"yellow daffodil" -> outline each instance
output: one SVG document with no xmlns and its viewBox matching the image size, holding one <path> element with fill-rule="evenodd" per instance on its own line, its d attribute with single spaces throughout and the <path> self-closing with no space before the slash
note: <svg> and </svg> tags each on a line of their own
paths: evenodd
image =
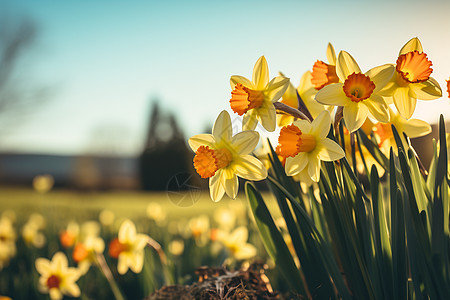
<svg viewBox="0 0 450 300">
<path fill-rule="evenodd" d="M 162 207 L 159 203 L 153 201 L 149 203 L 146 210 L 147 216 L 149 219 L 154 220 L 157 225 L 162 225 L 166 219 L 166 213 Z"/>
<path fill-rule="evenodd" d="M 339 82 L 339 78 L 336 72 L 336 56 L 334 48 L 330 42 L 327 48 L 327 54 L 326 52 L 328 63 L 322 62 L 324 61 L 317 60 L 313 66 L 311 74 L 309 81 L 315 89 L 317 91 L 330 84 Z"/>
<path fill-rule="evenodd" d="M 245 226 L 240 226 L 230 233 L 223 236 L 221 241 L 227 249 L 236 260 L 244 260 L 249 259 L 255 256 L 257 251 L 255 246 L 247 242 L 248 238 L 248 230 Z"/>
<path fill-rule="evenodd" d="M 299 85 L 296 89 L 290 81 L 289 85 L 280 102 L 285 104 L 296 109 L 300 108 L 299 107 L 299 103 L 297 93 L 301 98 L 313 118 L 315 118 L 324 110 L 328 110 L 330 111 L 334 108 L 331 106 L 326 106 L 319 103 L 314 99 L 317 90 L 311 82 L 312 74 L 309 70 L 302 75 Z M 277 113 L 277 123 L 280 127 L 288 125 L 294 122 L 295 118 L 291 115 L 284 113 Z M 285 75 L 280 72 L 281 77 Z"/>
<path fill-rule="evenodd" d="M 59 237 L 61 245 L 65 248 L 67 248 L 72 247 L 75 243 L 77 238 L 78 238 L 80 230 L 78 223 L 74 221 L 70 221 L 68 224 L 66 229 L 61 231 Z"/>
<path fill-rule="evenodd" d="M 0 270 L 8 264 L 12 257 L 14 257 L 16 253 L 16 233 L 14 229 L 12 221 L 8 217 L 3 216 L 0 220 Z"/>
<path fill-rule="evenodd" d="M 57 300 L 62 299 L 64 294 L 73 297 L 80 297 L 80 290 L 75 282 L 79 279 L 80 275 L 79 271 L 76 268 L 68 267 L 68 262 L 66 256 L 61 252 L 56 252 L 51 261 L 45 258 L 38 258 L 35 262 L 35 267 L 40 274 L 39 283 L 39 291 L 42 293 L 49 293 L 51 300 Z"/>
<path fill-rule="evenodd" d="M 26 244 L 38 248 L 42 248 L 46 242 L 46 238 L 44 234 L 40 230 L 45 229 L 45 220 L 43 216 L 39 214 L 35 213 L 30 216 L 28 221 L 25 224 L 22 229 L 22 236 Z"/>
<path fill-rule="evenodd" d="M 129 220 L 125 220 L 120 227 L 118 234 L 118 238 L 112 240 L 109 246 L 109 255 L 114 258 L 118 258 L 118 273 L 122 275 L 126 273 L 130 268 L 135 273 L 140 273 L 143 267 L 144 259 L 144 249 L 150 239 L 148 235 L 136 233 L 136 228 L 133 222 Z"/>
<path fill-rule="evenodd" d="M 184 241 L 181 239 L 176 239 L 174 240 L 173 240 L 169 243 L 168 248 L 169 251 L 172 255 L 177 256 L 181 255 L 184 251 Z"/>
<path fill-rule="evenodd" d="M 230 78 L 230 83 L 232 89 L 230 103 L 231 109 L 239 115 L 243 117 L 243 130 L 255 130 L 258 120 L 265 129 L 271 132 L 275 130 L 276 124 L 276 111 L 273 102 L 277 101 L 284 93 L 288 87 L 289 79 L 281 76 L 275 77 L 269 83 L 269 72 L 267 62 L 264 56 L 261 56 L 255 64 L 251 81 L 244 77 L 235 75 Z"/>
<path fill-rule="evenodd" d="M 353 57 L 345 51 L 340 51 L 338 58 L 336 70 L 340 82 L 323 87 L 316 95 L 315 99 L 320 103 L 330 105 L 343 106 L 343 115 L 346 126 L 351 133 L 360 128 L 369 115 L 381 122 L 388 122 L 389 118 L 388 107 L 384 99 L 378 93 L 386 84 L 390 79 L 395 70 L 393 66 L 388 64 L 374 68 L 363 74 Z"/>
<path fill-rule="evenodd" d="M 380 92 L 381 96 L 391 97 L 400 115 L 408 119 L 412 116 L 416 106 L 417 99 L 424 100 L 433 100 L 442 96 L 441 88 L 438 82 L 430 76 L 432 72 L 432 64 L 423 51 L 422 45 L 418 38 L 413 38 L 404 45 L 400 51 L 395 67 L 395 71 L 389 83 Z"/>
<path fill-rule="evenodd" d="M 77 263 L 81 273 L 84 274 L 88 271 L 92 263 L 96 260 L 95 255 L 103 253 L 105 246 L 103 239 L 99 237 L 93 236 L 89 236 L 82 242 L 80 242 L 75 245 L 72 255 L 73 260 Z"/>
<path fill-rule="evenodd" d="M 236 222 L 236 215 L 233 210 L 230 209 L 226 207 L 222 207 L 214 211 L 214 220 L 220 229 L 222 229 L 228 231 L 234 227 Z"/>
<path fill-rule="evenodd" d="M 115 216 L 114 212 L 108 209 L 104 209 L 100 212 L 99 216 L 99 220 L 102 225 L 108 227 L 113 225 L 114 221 L 116 216 Z"/>
<path fill-rule="evenodd" d="M 54 177 L 48 174 L 44 174 L 46 175 L 38 175 L 34 177 L 32 183 L 34 190 L 38 192 L 43 194 L 49 192 L 52 188 L 54 184 Z"/>
<path fill-rule="evenodd" d="M 305 120 L 297 120 L 291 125 L 283 127 L 280 132 L 278 149 L 281 156 L 286 157 L 286 163 L 285 168 L 287 176 L 293 176 L 299 174 L 302 170 L 307 169 L 308 175 L 313 181 L 318 182 L 320 175 L 320 160 L 331 161 L 340 159 L 344 156 L 344 152 L 339 145 L 327 137 L 330 130 L 331 122 L 331 117 L 329 111 L 324 111 L 311 123 Z"/>
<path fill-rule="evenodd" d="M 447 86 L 447 90 L 448 96 L 450 99 L 450 79 L 448 80 L 446 80 Z"/>
<path fill-rule="evenodd" d="M 390 147 L 396 145 L 395 140 L 393 134 L 391 125 L 394 125 L 399 134 L 403 144 L 407 145 L 406 141 L 402 133 L 404 132 L 407 136 L 411 138 L 420 137 L 429 134 L 432 130 L 430 125 L 426 122 L 422 120 L 416 119 L 407 119 L 403 118 L 400 114 L 393 112 L 390 108 L 390 114 L 391 118 L 389 123 L 379 123 L 375 124 L 374 132 L 379 140 L 379 146 L 384 153 L 388 156 L 390 149 Z M 398 148 L 394 147 L 394 151 Z"/>
<path fill-rule="evenodd" d="M 194 136 L 189 139 L 189 145 L 195 153 L 194 162 L 194 166 L 198 174 L 203 178 L 209 178 L 210 195 L 213 201 L 217 202 L 222 198 L 225 193 L 231 198 L 235 199 L 238 192 L 238 180 L 237 176 L 250 180 L 261 180 L 267 177 L 267 171 L 261 162 L 253 156 L 249 155 L 255 148 L 259 140 L 259 134 L 254 131 L 244 131 L 232 136 L 232 129 L 230 116 L 227 111 L 222 111 L 218 117 L 213 127 L 212 134 L 202 134 Z"/>
</svg>

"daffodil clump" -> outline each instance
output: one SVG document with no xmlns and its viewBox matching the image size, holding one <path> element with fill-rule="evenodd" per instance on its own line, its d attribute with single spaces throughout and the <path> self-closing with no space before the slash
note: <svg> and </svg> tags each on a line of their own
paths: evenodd
<svg viewBox="0 0 450 300">
<path fill-rule="evenodd" d="M 307 299 L 445 299 L 450 295 L 449 212 L 448 140 L 442 115 L 440 120 L 439 143 L 429 144 L 433 158 L 428 171 L 409 139 L 425 136 L 433 131 L 428 123 L 412 117 L 418 100 L 433 100 L 442 97 L 441 85 L 433 78 L 432 57 L 425 52 L 418 38 L 412 38 L 400 50 L 396 60 L 369 68 L 361 68 L 352 54 L 342 49 L 338 54 L 330 43 L 326 50 L 327 61 L 317 60 L 309 71 L 303 73 L 298 88 L 294 86 L 283 72 L 271 80 L 266 59 L 262 56 L 256 62 L 251 80 L 241 76 L 231 76 L 230 109 L 235 113 L 232 117 L 239 121 L 242 115 L 242 131 L 232 137 L 230 115 L 223 110 L 213 127 L 213 135 L 197 135 L 188 140 L 194 154 L 193 164 L 200 177 L 209 178 L 211 199 L 218 202 L 225 193 L 234 200 L 238 192 L 238 176 L 249 181 L 264 180 L 277 202 L 269 206 L 257 188 L 250 181 L 245 184 L 246 195 L 265 248 L 293 291 Z M 232 231 L 215 228 L 211 230 L 211 238 L 222 243 L 235 258 L 254 255 L 254 247 L 246 245 L 247 232 L 241 227 Z M 257 130 L 270 137 L 256 150 L 260 134 L 255 131 L 259 122 L 263 126 Z M 274 222 L 272 205 L 278 206 L 283 222 Z M 275 143 L 269 132 L 277 132 L 278 138 Z M 446 83 L 450 98 L 450 79 Z"/>
</svg>

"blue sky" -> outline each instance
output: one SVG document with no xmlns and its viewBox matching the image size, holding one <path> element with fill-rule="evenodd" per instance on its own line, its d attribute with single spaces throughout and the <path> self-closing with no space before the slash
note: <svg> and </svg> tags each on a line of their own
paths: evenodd
<svg viewBox="0 0 450 300">
<path fill-rule="evenodd" d="M 250 77 L 254 63 L 261 55 L 265 55 L 272 77 L 282 70 L 296 86 L 302 74 L 309 69 L 318 58 L 324 60 L 327 43 L 332 42 L 337 51 L 346 50 L 355 57 L 363 71 L 385 63 L 394 63 L 400 49 L 411 37 L 418 36 L 433 64 L 434 71 L 432 75 L 441 85 L 446 96 L 445 82 L 450 76 L 450 62 L 448 56 L 450 45 L 450 4 L 443 1 L 422 2 L 418 1 L 339 1 L 245 1 L 132 1 L 48 1 L 0 0 L 0 6 L 10 18 L 31 17 L 39 27 L 39 35 L 30 57 L 27 75 L 35 83 L 54 88 L 53 97 L 45 104 L 36 108 L 36 112 L 25 122 L 3 137 L 0 150 L 27 152 L 74 154 L 92 151 L 96 130 L 111 126 L 120 140 L 117 150 L 122 154 L 135 155 L 142 150 L 151 99 L 158 98 L 163 109 L 174 112 L 187 137 L 200 132 L 208 124 L 212 123 L 221 110 L 229 108 L 228 102 L 230 95 L 229 77 L 236 74 Z M 440 112 L 450 121 L 449 98 L 444 98 L 429 102 L 419 102 L 413 117 L 436 123 Z"/>
</svg>

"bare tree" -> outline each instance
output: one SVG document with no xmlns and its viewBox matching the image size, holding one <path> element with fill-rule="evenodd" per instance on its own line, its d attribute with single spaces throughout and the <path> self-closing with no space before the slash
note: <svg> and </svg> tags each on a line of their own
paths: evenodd
<svg viewBox="0 0 450 300">
<path fill-rule="evenodd" d="M 26 116 L 35 109 L 38 103 L 42 103 L 49 95 L 49 88 L 35 87 L 28 82 L 27 72 L 29 71 L 29 63 L 25 58 L 30 51 L 36 39 L 37 33 L 36 25 L 32 20 L 25 18 L 14 18 L 8 17 L 3 14 L 0 17 L 0 121 L 3 132 L 5 128 L 10 128 L 23 121 Z"/>
</svg>

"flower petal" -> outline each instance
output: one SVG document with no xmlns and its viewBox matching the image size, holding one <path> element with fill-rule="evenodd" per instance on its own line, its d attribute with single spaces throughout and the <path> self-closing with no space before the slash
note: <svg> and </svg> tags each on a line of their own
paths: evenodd
<svg viewBox="0 0 450 300">
<path fill-rule="evenodd" d="M 250 155 L 245 155 L 240 157 L 238 161 L 235 165 L 235 174 L 245 179 L 258 181 L 267 178 L 267 171 L 262 162 L 256 158 Z"/>
<path fill-rule="evenodd" d="M 246 87 L 253 89 L 256 89 L 255 85 L 248 79 L 242 76 L 237 75 L 233 75 L 232 77 L 231 75 L 230 82 L 231 88 L 234 89 L 236 85 L 237 84 L 239 83 Z"/>
<path fill-rule="evenodd" d="M 236 253 L 234 253 L 234 257 L 238 260 L 244 260 L 249 259 L 255 256 L 257 252 L 257 251 L 256 247 L 251 244 L 247 243 L 246 243 L 240 247 Z"/>
<path fill-rule="evenodd" d="M 53 271 L 57 270 L 59 271 L 64 270 L 68 268 L 68 261 L 66 255 L 62 252 L 58 252 L 54 254 L 51 264 L 54 269 L 53 270 Z"/>
<path fill-rule="evenodd" d="M 401 87 L 397 89 L 396 90 L 393 96 L 394 103 L 400 115 L 408 119 L 411 117 L 415 109 L 416 103 L 416 99 L 409 96 L 409 88 L 407 87 Z"/>
<path fill-rule="evenodd" d="M 133 222 L 127 219 L 121 225 L 118 234 L 118 238 L 120 243 L 125 243 L 131 241 L 133 241 L 136 235 L 136 228 Z"/>
<path fill-rule="evenodd" d="M 327 136 L 330 130 L 331 122 L 332 122 L 331 117 L 329 112 L 325 110 L 325 111 L 321 112 L 317 118 L 313 120 L 312 124 L 311 125 L 312 129 L 312 133 L 317 137 L 315 138 L 323 139 Z"/>
<path fill-rule="evenodd" d="M 365 75 L 369 77 L 371 81 L 375 84 L 375 88 L 373 92 L 377 92 L 386 86 L 387 83 L 391 80 L 395 73 L 395 68 L 393 64 L 386 64 L 381 66 L 375 67 L 366 72 Z"/>
<path fill-rule="evenodd" d="M 334 161 L 343 158 L 345 155 L 345 153 L 341 147 L 335 142 L 330 139 L 326 138 L 322 140 L 321 140 L 319 146 L 318 144 L 319 149 L 318 156 L 319 159 L 325 161 Z"/>
<path fill-rule="evenodd" d="M 353 102 L 349 105 L 344 107 L 343 111 L 343 115 L 345 123 L 345 125 L 350 132 L 353 132 L 360 128 L 366 119 L 368 115 L 368 108 L 366 105 L 362 105 L 358 103 L 353 103 Z"/>
<path fill-rule="evenodd" d="M 128 255 L 127 255 L 123 253 L 119 255 L 118 261 L 117 265 L 118 273 L 122 275 L 126 273 L 128 270 Z"/>
<path fill-rule="evenodd" d="M 225 190 L 223 181 L 225 180 L 222 176 L 222 170 L 218 170 L 214 176 L 210 178 L 209 182 L 210 196 L 213 201 L 216 202 L 220 201 L 225 193 Z"/>
<path fill-rule="evenodd" d="M 142 271 L 144 260 L 144 253 L 143 251 L 139 251 L 134 253 L 133 254 L 130 258 L 130 268 L 133 272 L 138 274 L 139 273 Z"/>
<path fill-rule="evenodd" d="M 306 166 L 308 163 L 308 157 L 307 153 L 303 152 L 300 153 L 294 157 L 289 157 L 286 159 L 285 170 L 287 175 L 289 176 L 293 176 L 297 174 L 303 170 Z"/>
<path fill-rule="evenodd" d="M 409 52 L 416 51 L 416 50 L 420 52 L 420 53 L 424 51 L 423 50 L 420 40 L 416 37 L 415 37 L 411 39 L 400 49 L 399 56 L 403 54 L 405 54 Z"/>
<path fill-rule="evenodd" d="M 432 129 L 430 125 L 426 122 L 422 120 L 416 119 L 411 119 L 402 124 L 402 131 L 403 131 L 411 138 L 420 137 L 428 134 L 431 133 Z"/>
<path fill-rule="evenodd" d="M 316 157 L 310 157 L 310 159 L 308 165 L 308 174 L 311 178 L 313 181 L 318 182 L 320 178 L 320 159 L 319 159 Z"/>
<path fill-rule="evenodd" d="M 79 297 L 81 293 L 80 288 L 74 283 L 69 284 L 65 285 L 64 289 L 68 295 L 70 295 L 72 297 Z"/>
<path fill-rule="evenodd" d="M 330 43 L 328 43 L 327 50 L 326 54 L 328 62 L 331 65 L 336 65 L 336 57 L 335 50 L 332 44 Z"/>
<path fill-rule="evenodd" d="M 320 103 L 326 105 L 340 106 L 344 106 L 347 105 L 350 101 L 343 91 L 343 83 L 336 83 L 334 84 L 328 85 L 319 90 L 315 97 L 315 100 Z"/>
<path fill-rule="evenodd" d="M 198 148 L 203 145 L 212 148 L 216 142 L 213 135 L 209 134 L 199 134 L 190 138 L 188 142 L 190 144 L 189 145 L 194 152 L 197 151 Z"/>
<path fill-rule="evenodd" d="M 255 109 L 253 109 L 249 111 L 243 116 L 242 126 L 242 130 L 246 131 L 249 130 L 254 130 L 256 127 L 258 123 L 257 114 Z"/>
<path fill-rule="evenodd" d="M 309 134 L 310 134 L 313 129 L 312 124 L 309 122 L 305 120 L 297 120 L 292 124 L 298 127 L 302 132 L 302 133 Z"/>
<path fill-rule="evenodd" d="M 349 53 L 345 51 L 341 51 L 339 54 L 337 63 L 336 68 L 336 72 L 341 82 L 344 82 L 347 78 L 347 77 L 353 73 L 362 73 L 358 65 L 355 60 Z"/>
<path fill-rule="evenodd" d="M 248 230 L 246 227 L 242 226 L 241 226 L 237 228 L 230 234 L 229 241 L 229 242 L 235 245 L 239 245 L 247 242 L 248 236 Z"/>
<path fill-rule="evenodd" d="M 235 199 L 237 196 L 238 192 L 238 188 L 239 184 L 238 177 L 235 175 L 233 178 L 225 180 L 225 191 L 228 197 Z"/>
<path fill-rule="evenodd" d="M 231 140 L 232 134 L 232 129 L 231 120 L 229 115 L 227 111 L 223 110 L 219 115 L 216 120 L 213 127 L 212 132 L 212 134 L 218 143 L 223 140 L 227 142 Z"/>
<path fill-rule="evenodd" d="M 274 78 L 269 82 L 269 83 L 267 87 L 266 96 L 269 101 L 274 102 L 275 102 L 282 97 L 285 93 L 289 86 L 290 82 L 289 78 L 279 76 Z M 293 89 L 295 93 L 295 89 L 293 88 Z"/>
<path fill-rule="evenodd" d="M 37 271 L 42 275 L 48 275 L 51 271 L 50 262 L 48 259 L 44 258 L 37 258 L 35 262 L 35 266 Z"/>
<path fill-rule="evenodd" d="M 259 133 L 255 131 L 243 131 L 233 136 L 231 142 L 232 146 L 236 152 L 240 155 L 248 154 L 252 152 L 255 148 L 257 145 L 259 141 Z"/>
<path fill-rule="evenodd" d="M 388 107 L 384 100 L 381 96 L 374 94 L 372 94 L 369 99 L 364 100 L 361 105 L 366 105 L 369 110 L 369 112 L 373 118 L 374 118 L 380 122 L 385 123 L 389 122 L 389 114 Z"/>
<path fill-rule="evenodd" d="M 264 56 L 261 56 L 256 63 L 253 70 L 252 80 L 257 90 L 263 90 L 266 86 L 269 81 L 269 74 L 268 65 L 266 60 Z"/>
<path fill-rule="evenodd" d="M 259 119 L 261 124 L 267 131 L 272 132 L 275 130 L 276 126 L 276 110 L 273 104 L 269 102 L 265 102 L 261 108 L 257 109 L 257 114 L 259 115 Z"/>
<path fill-rule="evenodd" d="M 441 88 L 439 84 L 435 79 L 430 77 L 427 81 L 419 83 L 413 83 L 409 85 L 410 89 L 409 93 L 410 97 L 411 97 L 422 100 L 433 100 L 442 97 L 442 92 Z"/>
</svg>

